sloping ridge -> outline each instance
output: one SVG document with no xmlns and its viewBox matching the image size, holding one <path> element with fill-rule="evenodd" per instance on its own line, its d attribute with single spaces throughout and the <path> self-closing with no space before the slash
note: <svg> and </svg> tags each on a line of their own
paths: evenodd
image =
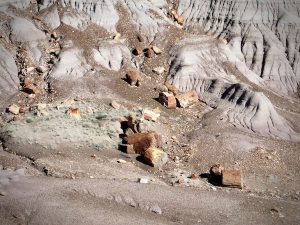
<svg viewBox="0 0 300 225">
<path fill-rule="evenodd" d="M 224 44 L 217 46 L 214 39 L 200 38 L 186 38 L 177 44 L 173 49 L 171 53 L 170 64 L 170 69 L 167 81 L 176 86 L 179 90 L 183 91 L 196 90 L 200 99 L 214 108 L 223 108 L 224 114 L 229 122 L 237 126 L 245 128 L 262 135 L 266 136 L 277 137 L 285 139 L 300 140 L 298 134 L 294 132 L 287 121 L 277 113 L 272 103 L 263 93 L 253 91 L 250 85 L 243 84 L 234 74 L 230 74 L 223 69 L 222 63 L 231 59 L 226 54 L 230 54 Z"/>
<path fill-rule="evenodd" d="M 295 0 L 212 0 L 188 0 L 179 2 L 178 12 L 186 18 L 185 25 L 185 29 L 197 31 L 205 32 L 214 36 L 226 39 L 230 46 L 235 46 L 234 52 L 242 56 L 247 65 L 257 76 L 262 78 L 268 87 L 284 95 L 295 95 L 300 82 L 300 2 Z"/>
</svg>

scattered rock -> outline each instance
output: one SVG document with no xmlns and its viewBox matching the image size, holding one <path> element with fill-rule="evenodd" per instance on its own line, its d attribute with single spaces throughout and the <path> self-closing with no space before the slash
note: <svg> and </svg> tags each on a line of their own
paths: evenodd
<svg viewBox="0 0 300 225">
<path fill-rule="evenodd" d="M 172 10 L 171 13 L 173 16 L 175 20 L 179 25 L 183 25 L 184 21 L 184 17 L 178 15 L 178 13 L 174 10 Z"/>
<path fill-rule="evenodd" d="M 165 72 L 165 68 L 163 67 L 157 67 L 153 69 L 153 73 L 154 72 L 159 75 L 161 75 Z"/>
<path fill-rule="evenodd" d="M 139 183 L 145 184 L 149 183 L 149 180 L 146 178 L 139 178 Z"/>
<path fill-rule="evenodd" d="M 139 34 L 138 33 L 137 38 L 139 42 L 144 42 L 145 41 L 143 36 Z"/>
<path fill-rule="evenodd" d="M 119 33 L 117 33 L 114 37 L 113 39 L 117 41 L 119 41 L 121 37 L 121 34 Z"/>
<path fill-rule="evenodd" d="M 152 206 L 151 205 L 150 210 L 151 212 L 161 215 L 162 213 L 162 211 L 160 207 L 156 204 Z"/>
<path fill-rule="evenodd" d="M 165 86 L 167 87 L 168 91 L 173 93 L 176 94 L 177 94 L 178 91 L 177 88 L 173 85 L 167 82 L 165 82 Z"/>
<path fill-rule="evenodd" d="M 179 25 L 183 25 L 183 24 L 185 20 L 183 16 L 178 16 L 178 18 L 176 20 Z"/>
<path fill-rule="evenodd" d="M 20 107 L 18 105 L 14 104 L 10 106 L 9 105 L 8 111 L 13 114 L 16 115 L 18 115 L 20 111 Z"/>
<path fill-rule="evenodd" d="M 161 135 L 160 135 L 155 132 L 150 132 L 146 133 L 135 133 L 124 138 L 124 141 L 125 139 L 127 146 L 128 144 L 130 148 L 129 150 L 131 150 L 131 146 L 130 145 L 133 145 L 133 152 L 137 154 L 143 154 L 148 148 L 153 147 L 161 147 L 162 143 L 162 139 Z"/>
<path fill-rule="evenodd" d="M 168 92 L 168 88 L 164 85 L 160 85 L 156 87 L 155 90 L 157 90 L 159 92 Z"/>
<path fill-rule="evenodd" d="M 86 109 L 86 113 L 90 116 L 92 116 L 94 113 L 93 109 L 91 107 L 87 107 Z"/>
<path fill-rule="evenodd" d="M 140 83 L 142 79 L 138 71 L 134 69 L 129 69 L 126 74 L 126 79 L 128 83 L 132 86 L 140 86 Z"/>
<path fill-rule="evenodd" d="M 34 94 L 29 94 L 28 97 L 29 99 L 33 99 L 37 96 Z"/>
<path fill-rule="evenodd" d="M 144 118 L 144 119 L 155 122 L 160 116 L 160 113 L 157 113 L 148 109 L 144 109 L 142 113 Z"/>
<path fill-rule="evenodd" d="M 127 117 L 127 122 L 126 126 L 129 128 L 135 133 L 139 132 L 139 128 L 140 120 L 134 116 L 132 115 L 131 115 Z"/>
<path fill-rule="evenodd" d="M 176 101 L 176 99 L 173 93 L 165 92 L 161 92 L 159 95 L 159 102 L 163 105 L 169 109 L 175 109 L 177 104 Z"/>
<path fill-rule="evenodd" d="M 117 110 L 121 108 L 121 106 L 118 102 L 113 100 L 110 104 L 110 107 L 111 105 L 114 109 L 118 109 Z"/>
<path fill-rule="evenodd" d="M 28 111 L 29 110 L 28 107 L 21 106 L 19 110 L 20 113 L 24 113 Z"/>
<path fill-rule="evenodd" d="M 155 167 L 160 167 L 167 163 L 168 159 L 168 154 L 163 151 L 159 149 L 154 147 L 149 147 L 145 152 L 143 156 L 144 156 L 144 162 L 149 165 Z"/>
<path fill-rule="evenodd" d="M 29 94 L 35 94 L 39 93 L 39 91 L 38 87 L 29 81 L 29 79 L 25 79 L 24 82 L 23 87 L 23 91 Z"/>
<path fill-rule="evenodd" d="M 66 114 L 70 117 L 78 120 L 82 118 L 81 117 L 80 110 L 77 108 L 69 108 L 66 112 Z"/>
<path fill-rule="evenodd" d="M 43 65 L 40 66 L 36 68 L 37 72 L 42 73 L 44 73 L 48 71 L 48 68 L 45 66 L 41 66 Z"/>
<path fill-rule="evenodd" d="M 135 47 L 134 51 L 133 49 L 133 54 L 137 56 L 141 55 L 143 52 L 143 50 L 139 47 Z"/>
<path fill-rule="evenodd" d="M 33 70 L 34 72 L 35 67 L 28 67 L 27 70 L 28 73 L 32 72 Z"/>
<path fill-rule="evenodd" d="M 211 176 L 221 176 L 222 174 L 222 170 L 223 172 L 224 168 L 222 165 L 219 164 L 215 164 L 217 165 L 214 165 L 210 168 L 210 172 Z"/>
<path fill-rule="evenodd" d="M 242 188 L 242 177 L 241 172 L 240 170 L 232 169 L 225 169 L 223 170 L 222 171 L 222 185 L 226 186 Z"/>
<path fill-rule="evenodd" d="M 0 192 L 0 196 L 6 196 L 6 192 L 2 191 Z"/>
<path fill-rule="evenodd" d="M 197 174 L 193 174 L 195 173 L 191 174 L 190 179 L 198 179 L 199 177 L 199 175 Z"/>
<path fill-rule="evenodd" d="M 118 159 L 117 162 L 120 163 L 124 164 L 128 162 L 122 159 Z"/>
<path fill-rule="evenodd" d="M 179 106 L 182 108 L 186 108 L 198 102 L 198 95 L 196 91 L 192 90 L 193 91 L 185 92 L 187 93 L 177 94 L 176 97 L 177 101 Z"/>
<path fill-rule="evenodd" d="M 162 52 L 162 50 L 156 46 L 152 46 L 152 49 L 155 54 L 161 54 Z"/>
<path fill-rule="evenodd" d="M 153 58 L 155 54 L 153 50 L 151 48 L 147 48 L 145 54 L 146 57 L 149 58 Z"/>
</svg>

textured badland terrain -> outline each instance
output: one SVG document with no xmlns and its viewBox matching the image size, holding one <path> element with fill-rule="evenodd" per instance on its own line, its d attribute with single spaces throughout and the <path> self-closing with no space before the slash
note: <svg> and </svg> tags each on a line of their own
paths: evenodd
<svg viewBox="0 0 300 225">
<path fill-rule="evenodd" d="M 300 174 L 300 2 L 295 0 L 115 0 L 5 0 L 0 2 L 0 141 L 0 224 L 300 224 Z M 128 154 L 123 151 L 125 136 L 145 134 L 153 131 L 158 137 L 155 143 L 159 149 L 161 156 L 155 167 L 139 154 Z M 210 167 L 215 164 L 242 171 L 243 189 L 238 189 L 218 185 L 207 178 Z M 176 108 L 165 107 L 159 97 L 162 92 L 177 96 L 192 92 L 197 94 L 198 100 L 187 107 L 179 101 Z M 130 120 L 133 126 L 123 127 Z"/>
</svg>

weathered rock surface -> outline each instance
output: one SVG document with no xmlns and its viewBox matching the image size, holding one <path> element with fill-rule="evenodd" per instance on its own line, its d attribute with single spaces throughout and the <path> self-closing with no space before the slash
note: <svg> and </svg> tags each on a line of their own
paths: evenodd
<svg viewBox="0 0 300 225">
<path fill-rule="evenodd" d="M 11 32 L 10 37 L 13 42 L 24 42 L 33 41 L 42 40 L 46 38 L 46 35 L 33 24 L 33 23 L 26 19 L 20 17 L 16 17 L 11 20 L 9 25 L 10 25 Z"/>
<path fill-rule="evenodd" d="M 270 101 L 263 93 L 257 92 L 251 90 L 251 85 L 255 83 L 260 86 L 264 86 L 260 77 L 250 77 L 254 75 L 247 68 L 244 63 L 236 57 L 231 55 L 231 52 L 224 43 L 218 43 L 208 38 L 188 38 L 181 41 L 173 50 L 170 61 L 170 72 L 167 81 L 175 86 L 181 91 L 185 91 L 196 90 L 200 99 L 213 107 L 220 107 L 224 109 L 228 121 L 238 126 L 246 128 L 263 135 L 269 135 L 289 139 L 298 139 L 299 137 L 292 129 L 287 121 L 277 113 L 273 105 Z M 248 85 L 244 84 L 241 79 L 247 81 Z"/>
<path fill-rule="evenodd" d="M 94 49 L 92 51 L 93 57 L 96 63 L 110 70 L 119 71 L 124 64 L 126 63 L 128 64 L 131 59 L 131 54 L 128 48 L 124 45 L 116 41 L 106 41 L 108 42 L 104 42 L 99 46 L 98 50 Z"/>
<path fill-rule="evenodd" d="M 15 93 L 18 89 L 19 84 L 18 73 L 18 69 L 12 54 L 6 49 L 2 46 L 0 44 L 0 95 L 2 96 L 9 95 Z"/>
<path fill-rule="evenodd" d="M 50 75 L 53 78 L 64 80 L 65 79 L 77 79 L 82 77 L 89 71 L 91 67 L 87 64 L 85 57 L 83 55 L 83 51 L 77 48 L 69 48 L 71 49 L 67 49 L 60 54 L 59 60 L 54 67 L 53 70 Z"/>
<path fill-rule="evenodd" d="M 257 76 L 262 78 L 269 87 L 277 92 L 286 95 L 295 93 L 300 82 L 299 38 L 300 32 L 300 20 L 299 9 L 300 5 L 299 1 L 277 0 L 248 0 L 244 1 L 234 0 L 218 0 L 213 3 L 208 0 L 190 0 L 179 2 L 178 13 L 186 18 L 185 29 L 203 31 L 226 40 L 231 48 L 246 64 Z"/>
<path fill-rule="evenodd" d="M 164 1 L 158 1 L 150 2 L 146 0 L 134 0 L 130 1 L 124 0 L 120 1 L 114 0 L 93 1 L 85 0 L 77 0 L 75 1 L 67 0 L 62 2 L 63 7 L 68 7 L 72 8 L 81 13 L 88 15 L 88 20 L 95 24 L 104 28 L 109 32 L 116 33 L 116 26 L 120 19 L 117 9 L 117 5 L 122 7 L 128 12 L 131 19 L 137 31 L 146 37 L 149 41 L 153 41 L 154 38 L 157 33 L 161 33 L 164 29 L 163 26 L 167 25 L 172 23 L 162 10 L 160 8 L 164 6 L 167 3 Z M 39 3 L 40 10 L 46 8 L 50 6 L 54 3 L 54 0 L 46 0 Z M 83 23 L 79 21 L 86 21 L 80 19 L 77 17 L 73 22 L 69 19 L 62 19 L 69 25 L 73 25 Z"/>
<path fill-rule="evenodd" d="M 57 7 L 53 7 L 51 10 L 47 10 L 47 12 L 43 15 L 43 19 L 47 26 L 52 30 L 53 30 L 59 27 L 61 23 L 60 22 L 60 18 L 58 12 Z"/>
</svg>

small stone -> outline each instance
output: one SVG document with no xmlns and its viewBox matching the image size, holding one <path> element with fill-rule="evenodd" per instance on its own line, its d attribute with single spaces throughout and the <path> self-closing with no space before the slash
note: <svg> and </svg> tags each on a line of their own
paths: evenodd
<svg viewBox="0 0 300 225">
<path fill-rule="evenodd" d="M 167 82 L 165 84 L 166 88 L 167 86 L 168 91 L 173 93 L 176 94 L 178 92 L 177 88 L 173 85 Z"/>
<path fill-rule="evenodd" d="M 111 105 L 114 109 L 118 109 L 117 110 L 121 108 L 121 106 L 118 102 L 113 100 L 110 104 L 110 107 Z"/>
<path fill-rule="evenodd" d="M 176 20 L 179 25 L 183 25 L 185 20 L 183 16 L 178 16 Z"/>
<path fill-rule="evenodd" d="M 58 35 L 57 32 L 54 32 L 51 34 L 51 38 L 58 39 Z"/>
<path fill-rule="evenodd" d="M 137 38 L 139 42 L 144 42 L 145 41 L 143 36 L 139 34 L 138 33 Z"/>
<path fill-rule="evenodd" d="M 13 114 L 16 115 L 18 115 L 20 111 L 20 107 L 18 105 L 14 104 L 10 106 L 9 105 L 8 111 Z"/>
<path fill-rule="evenodd" d="M 40 92 L 36 85 L 35 85 L 32 83 L 31 82 L 29 79 L 25 79 L 24 81 L 23 88 L 24 92 L 28 93 L 29 94 L 36 94 Z"/>
<path fill-rule="evenodd" d="M 37 72 L 42 73 L 44 73 L 48 71 L 48 68 L 44 66 L 40 66 L 36 68 Z"/>
<path fill-rule="evenodd" d="M 176 98 L 180 107 L 182 108 L 186 108 L 198 102 L 198 96 L 197 92 L 193 90 L 194 91 L 189 91 L 185 93 L 179 94 L 176 95 Z"/>
<path fill-rule="evenodd" d="M 2 191 L 0 191 L 0 196 L 6 196 L 6 192 Z"/>
<path fill-rule="evenodd" d="M 29 94 L 28 97 L 29 99 L 33 99 L 37 96 L 34 94 Z"/>
<path fill-rule="evenodd" d="M 222 185 L 226 186 L 242 188 L 242 177 L 241 172 L 240 170 L 232 169 L 224 169 L 222 172 Z"/>
<path fill-rule="evenodd" d="M 156 204 L 152 206 L 151 205 L 150 210 L 151 212 L 161 215 L 162 213 L 162 211 L 160 207 Z"/>
<path fill-rule="evenodd" d="M 146 57 L 149 58 L 153 58 L 155 54 L 153 50 L 151 48 L 147 48 L 145 54 Z"/>
<path fill-rule="evenodd" d="M 162 50 L 156 46 L 152 46 L 152 49 L 155 54 L 161 54 L 162 52 Z"/>
<path fill-rule="evenodd" d="M 148 184 L 149 182 L 148 178 L 140 178 L 139 181 L 139 183 L 144 184 Z"/>
<path fill-rule="evenodd" d="M 211 176 L 221 176 L 222 174 L 222 170 L 223 172 L 224 168 L 222 165 L 219 164 L 215 164 L 217 165 L 214 165 L 210 168 L 210 172 Z"/>
<path fill-rule="evenodd" d="M 143 53 L 143 49 L 142 49 L 139 47 L 135 47 L 132 52 L 133 54 L 137 56 L 142 54 Z"/>
<path fill-rule="evenodd" d="M 200 177 L 198 176 L 200 175 L 196 174 L 193 173 L 190 177 L 190 179 L 198 179 Z"/>
<path fill-rule="evenodd" d="M 69 108 L 66 112 L 66 114 L 70 117 L 78 120 L 82 118 L 81 117 L 80 110 L 77 108 Z"/>
<path fill-rule="evenodd" d="M 47 104 L 43 103 L 38 103 L 37 106 L 37 110 L 41 111 L 46 109 L 47 108 Z"/>
<path fill-rule="evenodd" d="M 155 113 L 155 112 L 148 109 L 144 109 L 142 113 L 142 114 L 144 118 L 144 119 L 155 122 L 160 116 L 160 115 L 159 113 Z"/>
<path fill-rule="evenodd" d="M 117 41 L 119 41 L 121 37 L 121 34 L 119 33 L 117 33 L 114 37 L 113 39 Z"/>
<path fill-rule="evenodd" d="M 120 163 L 124 164 L 128 162 L 122 159 L 118 159 L 117 162 Z"/>
<path fill-rule="evenodd" d="M 94 113 L 93 109 L 91 107 L 87 107 L 86 109 L 86 113 L 90 116 L 92 116 Z"/>
<path fill-rule="evenodd" d="M 168 92 L 168 88 L 164 85 L 160 85 L 155 88 L 155 89 L 160 92 Z"/>
<path fill-rule="evenodd" d="M 159 102 L 163 105 L 169 109 L 175 109 L 177 104 L 176 99 L 173 93 L 165 92 L 161 92 L 159 95 Z"/>
<path fill-rule="evenodd" d="M 28 73 L 32 72 L 33 70 L 34 72 L 35 67 L 28 67 L 27 70 Z"/>
<path fill-rule="evenodd" d="M 153 73 L 154 72 L 159 75 L 161 75 L 165 72 L 165 68 L 163 67 L 157 67 L 153 69 Z"/>
<path fill-rule="evenodd" d="M 138 71 L 134 69 L 129 69 L 126 74 L 126 79 L 128 83 L 132 86 L 139 86 L 142 79 Z"/>
<path fill-rule="evenodd" d="M 163 151 L 159 149 L 154 147 L 151 147 L 147 149 L 144 154 L 144 162 L 149 165 L 155 167 L 160 167 L 167 163 L 168 159 L 168 154 Z"/>
</svg>

